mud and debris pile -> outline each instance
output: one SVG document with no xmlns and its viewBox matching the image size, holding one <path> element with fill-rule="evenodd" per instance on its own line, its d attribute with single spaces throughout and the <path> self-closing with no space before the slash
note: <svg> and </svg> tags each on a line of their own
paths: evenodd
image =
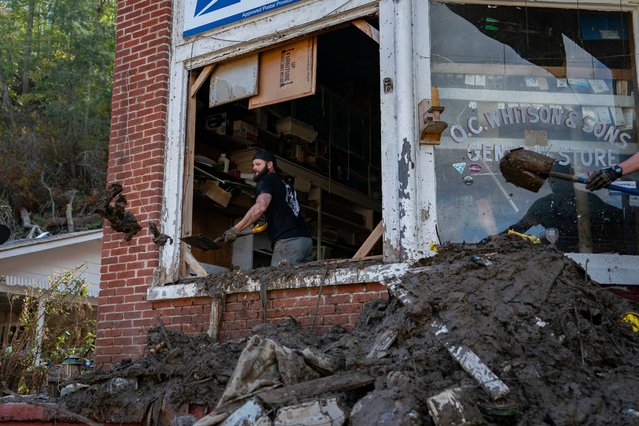
<svg viewBox="0 0 639 426">
<path fill-rule="evenodd" d="M 205 335 L 184 335 L 159 326 L 149 332 L 147 353 L 140 360 L 118 363 L 110 371 L 83 376 L 77 391 L 62 396 L 58 401 L 71 411 L 104 422 L 198 425 L 229 424 L 341 424 L 364 425 L 383 424 L 610 425 L 639 423 L 639 335 L 624 318 L 639 312 L 639 306 L 614 295 L 589 279 L 580 267 L 553 248 L 508 236 L 484 245 L 451 245 L 441 248 L 437 257 L 423 260 L 391 288 L 390 300 L 369 302 L 351 333 L 339 327 L 324 335 L 314 335 L 302 329 L 293 318 L 281 324 L 264 324 L 255 328 L 250 338 L 216 344 Z M 204 407 L 200 421 L 187 412 L 195 406 Z"/>
</svg>

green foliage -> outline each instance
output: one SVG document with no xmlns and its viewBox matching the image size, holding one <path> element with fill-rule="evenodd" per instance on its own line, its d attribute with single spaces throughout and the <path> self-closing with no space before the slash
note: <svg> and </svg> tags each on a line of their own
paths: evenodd
<svg viewBox="0 0 639 426">
<path fill-rule="evenodd" d="M 62 210 L 68 201 L 70 191 L 77 190 L 74 200 L 74 214 L 91 212 L 99 198 L 96 194 L 104 188 L 105 182 L 111 108 L 111 93 L 115 44 L 115 18 L 117 2 L 112 0 L 0 0 L 0 28 L 4 29 L 0 42 L 0 164 L 0 197 L 9 200 L 17 213 L 21 207 L 45 216 L 63 216 Z"/>
<path fill-rule="evenodd" d="M 87 358 L 92 355 L 95 339 L 95 311 L 86 301 L 88 286 L 80 275 L 85 266 L 81 266 L 72 270 L 63 270 L 56 273 L 49 281 L 49 288 L 45 290 L 34 289 L 32 294 L 21 296 L 14 295 L 10 298 L 11 306 L 10 318 L 17 317 L 17 324 L 3 337 L 0 349 L 0 375 L 6 387 L 11 391 L 26 394 L 39 391 L 46 385 L 47 369 L 44 360 L 57 364 L 70 355 Z"/>
</svg>

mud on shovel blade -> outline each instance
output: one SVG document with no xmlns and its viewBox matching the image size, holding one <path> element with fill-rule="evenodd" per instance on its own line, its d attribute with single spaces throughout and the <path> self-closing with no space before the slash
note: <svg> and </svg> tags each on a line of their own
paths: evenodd
<svg viewBox="0 0 639 426">
<path fill-rule="evenodd" d="M 500 170 L 506 181 L 511 183 L 517 186 L 534 192 L 538 192 L 548 176 L 555 161 L 551 158 L 533 151 L 524 150 L 523 148 L 518 148 L 512 150 L 500 160 Z"/>
<path fill-rule="evenodd" d="M 224 242 L 222 237 L 220 237 L 213 239 L 200 234 L 198 234 L 179 238 L 186 243 L 197 248 L 204 250 L 216 250 L 222 247 L 223 242 Z"/>
<path fill-rule="evenodd" d="M 555 161 L 553 158 L 531 151 L 520 148 L 512 150 L 501 159 L 500 164 L 500 170 L 506 181 L 510 182 L 517 186 L 534 192 L 538 192 L 547 177 L 551 177 L 563 180 L 586 184 L 585 178 L 568 174 L 552 171 L 552 167 Z M 605 188 L 639 196 L 639 189 L 629 188 L 618 185 L 611 184 L 605 187 Z"/>
</svg>

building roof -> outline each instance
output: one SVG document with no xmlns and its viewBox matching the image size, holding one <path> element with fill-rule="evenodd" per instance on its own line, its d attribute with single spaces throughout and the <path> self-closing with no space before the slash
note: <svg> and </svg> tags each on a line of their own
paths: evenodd
<svg viewBox="0 0 639 426">
<path fill-rule="evenodd" d="M 102 239 L 103 233 L 101 228 L 97 230 L 82 231 L 64 234 L 51 235 L 38 238 L 14 240 L 8 241 L 0 246 L 0 259 L 4 259 L 28 253 L 31 253 L 53 249 L 83 242 Z"/>
<path fill-rule="evenodd" d="M 103 236 L 102 228 L 97 230 L 83 231 L 64 234 L 49 235 L 38 238 L 7 241 L 0 246 L 0 291 L 7 291 L 11 293 L 19 293 L 28 288 L 49 288 L 48 278 L 58 268 L 69 268 L 79 262 L 86 262 L 87 269 L 82 272 L 83 276 L 89 284 L 88 293 L 93 302 L 97 302 L 100 267 L 100 252 L 99 245 Z"/>
</svg>

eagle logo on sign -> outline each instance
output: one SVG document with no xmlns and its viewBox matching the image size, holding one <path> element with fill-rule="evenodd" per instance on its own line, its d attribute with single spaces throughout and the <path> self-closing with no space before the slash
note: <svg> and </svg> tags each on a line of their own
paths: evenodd
<svg viewBox="0 0 639 426">
<path fill-rule="evenodd" d="M 194 17 L 204 15 L 224 8 L 241 2 L 241 0 L 197 0 L 196 6 L 195 8 Z"/>
</svg>

